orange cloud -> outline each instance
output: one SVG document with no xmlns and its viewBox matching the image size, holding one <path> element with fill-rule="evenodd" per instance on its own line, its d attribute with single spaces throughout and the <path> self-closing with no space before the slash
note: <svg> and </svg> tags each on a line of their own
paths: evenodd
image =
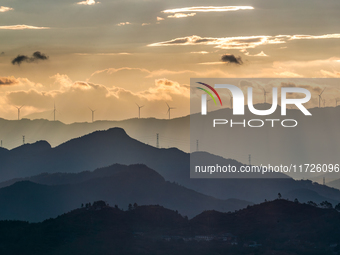
<svg viewBox="0 0 340 255">
<path fill-rule="evenodd" d="M 12 76 L 10 77 L 0 77 L 0 86 L 9 85 L 14 85 L 19 83 L 19 81 L 17 79 Z"/>
</svg>

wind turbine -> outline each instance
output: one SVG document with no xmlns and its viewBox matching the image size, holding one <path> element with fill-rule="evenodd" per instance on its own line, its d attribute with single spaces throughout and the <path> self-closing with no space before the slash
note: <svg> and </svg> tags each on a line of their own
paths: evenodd
<svg viewBox="0 0 340 255">
<path fill-rule="evenodd" d="M 139 111 L 138 114 L 138 118 L 140 118 L 140 109 L 145 106 L 143 105 L 144 106 L 140 106 L 136 103 L 137 106 Z"/>
<path fill-rule="evenodd" d="M 168 109 L 167 113 L 169 113 L 169 120 L 170 118 L 170 114 L 172 109 L 177 109 L 172 107 L 171 107 L 167 104 L 169 103 L 166 103 L 168 107 Z"/>
<path fill-rule="evenodd" d="M 319 95 L 319 107 L 320 109 L 321 105 L 322 96 L 321 96 L 326 88 L 325 87 Z"/>
<path fill-rule="evenodd" d="M 56 114 L 58 111 L 59 115 L 61 114 L 57 109 L 54 101 L 54 107 L 52 112 L 49 116 L 52 114 L 53 114 L 53 121 L 56 121 Z"/>
<path fill-rule="evenodd" d="M 53 112 L 54 116 L 54 120 L 55 122 L 55 117 L 56 109 L 55 104 L 54 102 L 54 107 Z"/>
<path fill-rule="evenodd" d="M 18 120 L 20 120 L 20 112 L 21 108 L 25 105 L 20 106 L 22 107 L 16 107 L 18 110 Z"/>
<path fill-rule="evenodd" d="M 336 102 L 336 106 L 338 106 L 338 102 L 340 101 L 339 99 L 335 99 Z"/>
<path fill-rule="evenodd" d="M 229 91 L 230 99 L 230 108 L 233 109 L 233 97 L 231 93 Z"/>
<path fill-rule="evenodd" d="M 56 113 L 57 109 L 56 111 L 55 101 L 54 103 L 54 107 L 53 111 L 54 117 L 54 121 L 56 121 Z"/>
<path fill-rule="evenodd" d="M 89 106 L 90 111 L 91 109 L 92 115 L 92 124 L 94 121 L 94 112 L 97 110 L 92 110 Z"/>
<path fill-rule="evenodd" d="M 266 96 L 268 92 L 263 88 L 264 94 L 264 102 L 266 105 Z"/>
</svg>

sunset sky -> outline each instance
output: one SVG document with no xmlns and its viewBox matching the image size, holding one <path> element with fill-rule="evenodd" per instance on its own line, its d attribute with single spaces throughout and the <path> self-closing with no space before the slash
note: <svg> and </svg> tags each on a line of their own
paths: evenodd
<svg viewBox="0 0 340 255">
<path fill-rule="evenodd" d="M 118 120 L 137 117 L 138 111 L 136 104 L 143 105 L 141 117 L 167 118 L 167 103 L 175 109 L 171 111 L 173 118 L 189 114 L 190 78 L 204 77 L 209 78 L 256 77 L 301 78 L 306 77 L 335 78 L 340 77 L 340 1 L 328 0 L 273 0 L 204 1 L 120 0 L 87 0 L 78 2 L 70 0 L 1 0 L 0 8 L 0 118 L 17 119 L 17 106 L 25 105 L 21 111 L 21 116 L 53 119 L 52 109 L 55 102 L 58 111 L 57 118 L 65 123 L 91 121 L 91 114 L 89 107 L 96 110 L 95 119 Z M 334 106 L 336 98 L 340 98 L 340 84 L 328 87 L 324 94 L 327 106 Z"/>
</svg>

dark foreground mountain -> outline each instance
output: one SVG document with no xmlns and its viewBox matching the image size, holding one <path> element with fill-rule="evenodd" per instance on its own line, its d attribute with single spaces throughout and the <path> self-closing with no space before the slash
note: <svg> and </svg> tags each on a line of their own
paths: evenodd
<svg viewBox="0 0 340 255">
<path fill-rule="evenodd" d="M 190 155 L 175 148 L 161 149 L 145 144 L 129 137 L 123 129 L 115 128 L 105 131 L 98 131 L 82 137 L 71 140 L 53 149 L 48 143 L 43 141 L 32 144 L 26 144 L 12 150 L 0 150 L 0 160 L 1 164 L 0 179 L 7 180 L 38 175 L 45 172 L 50 173 L 64 172 L 69 173 L 76 173 L 86 170 L 90 170 L 116 163 L 129 165 L 142 163 L 155 170 L 164 177 L 167 181 L 176 182 L 186 187 L 207 195 L 222 199 L 235 198 L 259 203 L 267 199 L 275 199 L 279 192 L 283 195 L 294 190 L 307 189 L 315 192 L 320 196 L 336 201 L 340 201 L 340 191 L 323 185 L 319 185 L 308 181 L 296 181 L 280 173 L 268 175 L 276 179 L 233 179 L 249 176 L 237 173 L 228 175 L 234 178 L 228 179 L 191 179 L 189 171 L 190 161 Z M 206 159 L 207 164 L 232 165 L 239 167 L 243 164 L 233 160 L 224 158 L 203 152 L 195 152 L 191 156 Z M 62 182 L 54 176 L 48 181 L 31 180 L 35 182 L 45 184 L 67 184 L 68 181 Z M 307 202 L 300 196 L 296 197 L 302 202 Z M 7 183 L 3 183 L 2 186 L 16 182 L 13 180 Z M 253 174 L 257 177 L 266 177 L 260 174 Z M 314 197 L 315 202 L 323 202 Z"/>
<path fill-rule="evenodd" d="M 112 205 L 116 204 L 125 209 L 131 201 L 141 205 L 158 204 L 174 210 L 178 210 L 181 214 L 192 217 L 204 210 L 208 210 L 213 209 L 226 212 L 243 208 L 252 203 L 236 199 L 221 200 L 197 192 L 186 188 L 177 184 L 165 181 L 163 177 L 156 172 L 143 165 L 133 165 L 129 166 L 117 165 L 100 169 L 93 172 L 85 172 L 77 174 L 58 174 L 60 185 L 54 185 L 52 186 L 34 183 L 30 181 L 20 181 L 8 187 L 0 188 L 0 204 L 4 205 L 0 212 L 0 220 L 10 219 L 30 221 L 39 221 L 53 217 L 55 217 L 63 212 L 72 210 L 82 203 L 101 199 Z M 63 179 L 68 184 L 61 184 Z"/>
<path fill-rule="evenodd" d="M 169 210 L 159 206 L 133 206 L 127 211 L 107 206 L 105 202 L 98 201 L 81 209 L 77 209 L 56 218 L 47 220 L 41 223 L 31 223 L 16 221 L 0 221 L 0 254 L 41 255 L 70 254 L 74 255 L 101 254 L 176 254 L 181 255 L 194 254 L 198 255 L 205 254 L 242 254 L 249 255 L 253 254 L 296 255 L 319 255 L 338 254 L 340 243 L 340 213 L 333 209 L 323 209 L 304 204 L 295 203 L 284 200 L 277 200 L 257 205 L 232 213 L 222 213 L 215 211 L 206 211 L 190 220 L 174 211 Z"/>
</svg>

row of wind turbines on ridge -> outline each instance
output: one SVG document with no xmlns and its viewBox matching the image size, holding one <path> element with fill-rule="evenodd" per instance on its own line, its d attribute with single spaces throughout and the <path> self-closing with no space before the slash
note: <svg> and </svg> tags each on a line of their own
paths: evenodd
<svg viewBox="0 0 340 255">
<path fill-rule="evenodd" d="M 169 120 L 171 117 L 171 110 L 175 109 L 177 108 L 172 107 L 171 108 L 167 102 L 166 104 L 168 108 L 168 111 L 165 113 L 169 115 Z M 136 104 L 138 108 L 138 118 L 140 118 L 141 112 L 141 108 L 145 107 L 144 106 L 144 105 L 141 106 L 136 103 Z M 20 120 L 20 110 L 26 105 L 23 105 L 19 107 L 14 106 L 17 108 L 18 112 L 18 120 Z M 55 122 L 56 118 L 56 114 L 57 110 L 55 104 L 54 105 L 53 113 L 54 117 L 53 119 Z M 91 110 L 92 122 L 94 122 L 94 114 L 96 110 L 93 110 L 93 109 L 89 107 L 90 112 Z"/>
<path fill-rule="evenodd" d="M 324 108 L 326 100 L 322 98 L 322 94 L 323 94 L 326 88 L 324 88 L 318 96 L 319 105 L 318 105 L 320 109 L 322 102 L 323 104 Z M 168 111 L 165 113 L 169 115 L 169 119 L 171 119 L 171 110 L 175 109 L 177 108 L 172 107 L 171 108 L 167 102 L 166 101 L 167 108 L 168 106 Z M 140 105 L 136 103 L 136 104 L 138 108 L 138 118 L 140 118 L 141 112 L 141 108 L 145 107 L 143 106 L 145 105 L 140 106 Z M 270 92 L 267 92 L 263 87 L 264 97 L 264 103 L 267 103 L 267 94 Z M 230 99 L 230 107 L 232 110 L 233 106 L 233 97 L 231 93 L 229 91 Z M 14 106 L 17 108 L 18 112 L 18 120 L 20 120 L 20 110 L 26 105 L 23 105 L 19 107 Z M 55 122 L 56 118 L 56 114 L 57 110 L 55 104 L 54 105 L 53 113 L 54 117 L 53 119 Z M 89 107 L 90 110 L 92 114 L 92 122 L 94 122 L 94 114 L 96 110 L 93 110 L 93 109 Z M 335 99 L 335 106 L 338 106 L 338 102 L 340 102 L 340 99 Z M 211 99 L 207 101 L 211 101 Z"/>
<path fill-rule="evenodd" d="M 318 96 L 319 102 L 319 108 L 321 107 L 321 103 L 323 103 L 324 108 L 325 106 L 326 100 L 322 98 L 322 95 L 326 88 L 324 88 Z M 268 92 L 263 88 L 264 96 L 264 101 L 265 105 L 267 103 L 266 98 Z M 231 93 L 229 91 L 230 99 L 230 106 L 232 109 L 233 101 L 233 97 Z M 338 106 L 338 102 L 340 102 L 340 99 L 335 99 L 335 106 Z M 208 101 L 210 101 L 209 99 Z"/>
</svg>

